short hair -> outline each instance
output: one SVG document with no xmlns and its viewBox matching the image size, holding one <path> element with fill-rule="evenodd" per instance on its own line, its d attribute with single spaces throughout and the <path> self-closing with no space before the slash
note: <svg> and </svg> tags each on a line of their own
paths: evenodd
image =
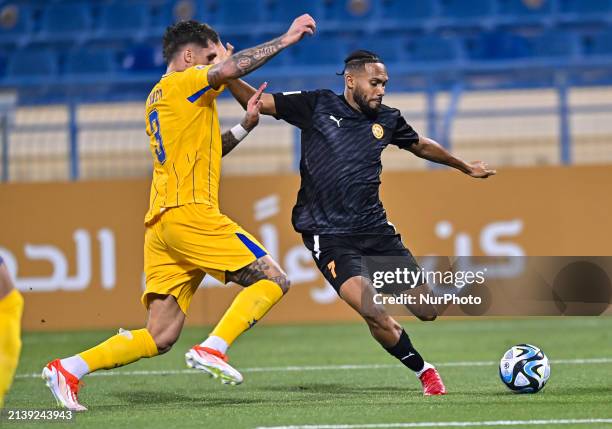
<svg viewBox="0 0 612 429">
<path fill-rule="evenodd" d="M 163 37 L 163 57 L 168 64 L 183 46 L 190 43 L 194 43 L 206 48 L 210 42 L 215 43 L 219 43 L 219 37 L 216 31 L 209 25 L 192 20 L 181 21 L 167 28 Z"/>
<path fill-rule="evenodd" d="M 344 68 L 341 73 L 337 73 L 342 76 L 347 71 L 354 71 L 363 69 L 367 63 L 384 63 L 382 59 L 375 53 L 367 50 L 358 50 L 353 52 L 346 57 L 344 61 Z"/>
</svg>

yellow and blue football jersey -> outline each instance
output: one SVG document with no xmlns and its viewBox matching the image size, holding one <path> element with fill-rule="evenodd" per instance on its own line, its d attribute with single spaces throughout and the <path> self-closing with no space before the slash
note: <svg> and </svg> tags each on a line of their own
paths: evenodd
<svg viewBox="0 0 612 429">
<path fill-rule="evenodd" d="M 154 163 L 153 177 L 150 195 L 150 206 L 145 218 L 145 224 L 153 223 L 166 208 L 175 207 L 190 203 L 202 203 L 217 207 L 222 153 L 220 128 L 215 100 L 224 88 L 215 89 L 210 86 L 207 76 L 210 65 L 192 67 L 180 72 L 172 72 L 164 75 L 151 91 L 146 102 L 146 131 L 150 138 L 150 145 Z"/>
</svg>

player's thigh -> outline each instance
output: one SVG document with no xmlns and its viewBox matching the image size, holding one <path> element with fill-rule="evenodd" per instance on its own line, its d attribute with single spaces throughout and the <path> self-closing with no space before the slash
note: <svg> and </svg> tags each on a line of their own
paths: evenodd
<svg viewBox="0 0 612 429">
<path fill-rule="evenodd" d="M 177 260 L 161 237 L 161 226 L 156 224 L 146 229 L 144 250 L 145 274 L 146 287 L 141 299 L 144 305 L 148 309 L 155 298 L 159 296 L 173 296 L 184 315 L 187 313 L 191 300 L 203 278 L 205 274 L 202 270 L 184 261 Z"/>
<path fill-rule="evenodd" d="M 318 268 L 325 278 L 338 294 L 341 287 L 348 279 L 357 276 L 362 276 L 364 273 L 362 262 L 362 252 L 350 238 L 341 236 L 329 236 L 303 235 L 303 240 L 305 245 L 311 252 L 314 261 Z"/>
<path fill-rule="evenodd" d="M 162 218 L 163 224 L 162 238 L 176 260 L 205 271 L 224 283 L 226 282 L 225 272 L 233 272 L 245 267 L 266 256 L 268 252 L 258 240 L 226 216 L 215 210 L 209 209 L 200 204 L 191 204 L 170 210 L 168 214 Z M 278 266 L 271 263 L 269 265 Z"/>
</svg>

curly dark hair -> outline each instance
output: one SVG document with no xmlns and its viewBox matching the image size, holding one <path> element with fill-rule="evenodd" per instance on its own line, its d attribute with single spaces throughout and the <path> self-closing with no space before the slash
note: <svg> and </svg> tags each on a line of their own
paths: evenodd
<svg viewBox="0 0 612 429">
<path fill-rule="evenodd" d="M 219 36 L 213 28 L 206 24 L 191 20 L 188 21 L 181 21 L 167 28 L 163 37 L 163 56 L 166 62 L 170 62 L 183 45 L 190 43 L 194 43 L 206 48 L 210 42 L 215 43 L 219 42 Z"/>
</svg>

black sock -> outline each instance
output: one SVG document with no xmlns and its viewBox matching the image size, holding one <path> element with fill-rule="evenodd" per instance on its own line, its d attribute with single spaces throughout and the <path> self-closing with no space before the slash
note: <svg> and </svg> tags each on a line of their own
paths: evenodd
<svg viewBox="0 0 612 429">
<path fill-rule="evenodd" d="M 405 330 L 402 330 L 398 343 L 394 346 L 389 348 L 385 348 L 388 352 L 402 362 L 407 367 L 416 372 L 421 371 L 424 367 L 424 361 L 420 354 L 414 348 Z"/>
</svg>

